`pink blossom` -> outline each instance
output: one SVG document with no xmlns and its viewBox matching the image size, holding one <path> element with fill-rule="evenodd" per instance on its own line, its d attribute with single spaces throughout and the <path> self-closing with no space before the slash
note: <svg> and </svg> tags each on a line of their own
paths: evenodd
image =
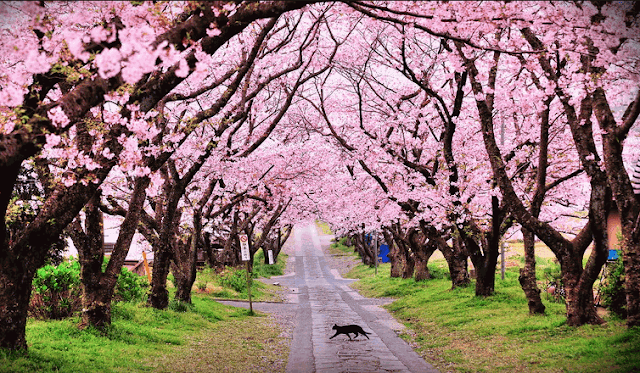
<svg viewBox="0 0 640 373">
<path fill-rule="evenodd" d="M 181 59 L 179 63 L 179 68 L 175 71 L 175 75 L 179 77 L 186 77 L 189 73 L 189 67 L 187 63 L 184 59 Z"/>
<path fill-rule="evenodd" d="M 121 68 L 121 54 L 119 50 L 114 48 L 110 48 L 105 50 L 97 56 L 96 55 L 95 62 L 97 67 L 100 75 L 103 79 L 107 79 L 116 76 L 120 72 Z"/>
<path fill-rule="evenodd" d="M 34 74 L 38 74 L 47 72 L 50 68 L 51 64 L 49 62 L 45 53 L 40 53 L 36 50 L 29 50 L 25 63 L 25 68 L 30 72 Z"/>
<path fill-rule="evenodd" d="M 24 94 L 26 93 L 26 89 L 16 84 L 10 82 L 2 87 L 0 91 L 0 104 L 10 107 L 20 106 L 23 102 Z"/>
<path fill-rule="evenodd" d="M 208 36 L 210 37 L 214 37 L 219 35 L 221 34 L 221 30 L 217 28 L 218 27 L 214 24 L 211 24 L 210 28 L 206 31 Z"/>
<path fill-rule="evenodd" d="M 68 118 L 60 106 L 56 106 L 48 111 L 48 116 L 54 126 L 59 128 L 63 128 L 67 126 L 70 122 Z"/>
<path fill-rule="evenodd" d="M 102 152 L 102 154 L 105 158 L 110 159 L 112 159 L 115 155 L 111 152 L 110 148 L 105 148 Z"/>
<path fill-rule="evenodd" d="M 75 184 L 75 180 L 73 177 L 69 176 L 68 176 L 64 178 L 63 179 L 63 184 L 68 188 L 74 185 Z"/>
<path fill-rule="evenodd" d="M 59 135 L 53 134 L 47 134 L 45 135 L 46 139 L 46 146 L 49 147 L 54 147 L 60 144 L 61 140 L 61 138 Z"/>
</svg>

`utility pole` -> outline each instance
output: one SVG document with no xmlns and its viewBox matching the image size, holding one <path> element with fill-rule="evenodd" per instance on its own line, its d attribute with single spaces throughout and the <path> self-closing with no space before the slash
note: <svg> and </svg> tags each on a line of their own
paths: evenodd
<svg viewBox="0 0 640 373">
<path fill-rule="evenodd" d="M 505 278 L 505 271 L 506 267 L 505 258 L 505 243 L 501 238 L 500 242 L 501 254 L 501 279 L 504 280 Z M 500 141 L 502 147 L 504 145 L 505 137 L 505 125 L 504 121 L 505 120 L 501 121 L 501 134 Z"/>
</svg>

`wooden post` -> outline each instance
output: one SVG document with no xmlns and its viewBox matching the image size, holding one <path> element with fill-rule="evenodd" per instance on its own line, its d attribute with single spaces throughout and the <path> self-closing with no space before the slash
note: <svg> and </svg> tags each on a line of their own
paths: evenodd
<svg viewBox="0 0 640 373">
<path fill-rule="evenodd" d="M 246 261 L 247 268 L 246 266 L 247 278 L 247 289 L 249 301 L 249 307 L 250 305 L 249 311 L 249 315 L 253 315 L 252 301 L 251 292 L 251 282 L 250 261 Z"/>
<path fill-rule="evenodd" d="M 150 269 L 148 263 L 146 253 L 143 249 L 142 253 L 145 272 L 147 275 L 149 283 L 153 282 L 152 281 L 152 277 Z"/>
</svg>

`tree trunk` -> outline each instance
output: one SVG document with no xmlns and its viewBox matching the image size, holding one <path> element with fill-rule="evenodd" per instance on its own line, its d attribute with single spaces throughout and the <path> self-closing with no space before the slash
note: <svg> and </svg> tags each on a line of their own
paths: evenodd
<svg viewBox="0 0 640 373">
<path fill-rule="evenodd" d="M 416 281 L 421 281 L 426 280 L 431 278 L 428 267 L 428 262 L 430 258 L 437 249 L 436 241 L 430 240 L 425 240 L 428 242 L 423 242 L 418 245 L 418 242 L 414 242 L 416 245 L 415 249 L 416 257 L 416 261 L 415 272 L 414 276 Z M 413 235 L 417 237 L 417 233 Z"/>
<path fill-rule="evenodd" d="M 363 264 L 368 265 L 372 265 L 375 263 L 373 257 L 371 245 L 372 244 L 368 243 L 364 233 L 355 233 L 354 238 L 355 248 L 361 257 Z"/>
<path fill-rule="evenodd" d="M 519 281 L 528 301 L 529 313 L 532 314 L 544 314 L 546 308 L 541 300 L 540 294 L 541 292 L 537 285 L 535 254 L 535 235 L 530 231 L 525 228 L 522 228 L 524 247 L 525 261 L 524 268 L 520 269 Z"/>
<path fill-rule="evenodd" d="M 563 270 L 563 275 L 562 277 L 565 291 L 565 295 L 567 318 L 567 325 L 572 326 L 578 326 L 586 324 L 600 324 L 604 323 L 601 317 L 597 314 L 593 298 L 592 287 L 580 286 L 580 276 L 575 274 L 581 273 L 581 269 L 574 265 L 573 268 Z"/>
<path fill-rule="evenodd" d="M 78 251 L 81 274 L 82 296 L 83 308 L 81 326 L 92 326 L 101 330 L 111 324 L 111 304 L 116 285 L 140 219 L 140 214 L 146 198 L 146 189 L 150 182 L 148 177 L 140 177 L 135 180 L 134 187 L 128 205 L 124 220 L 121 224 L 117 239 L 105 270 L 102 270 L 104 255 L 103 245 L 104 239 L 102 216 L 99 205 L 101 196 L 99 190 L 85 207 L 86 214 L 85 231 L 77 217 L 68 230 Z"/>
<path fill-rule="evenodd" d="M 168 243 L 161 244 L 156 248 L 154 248 L 154 259 L 152 273 L 152 282 L 151 291 L 148 300 L 148 305 L 159 310 L 167 308 L 169 301 L 166 283 L 168 277 L 171 259 L 171 254 Z"/>
<path fill-rule="evenodd" d="M 36 270 L 29 267 L 40 267 L 31 265 L 9 251 L 0 257 L 0 348 L 12 350 L 27 350 L 27 345 L 25 332 L 28 308 L 32 288 L 31 284 Z"/>
<path fill-rule="evenodd" d="M 484 255 L 480 253 L 481 248 L 474 240 L 469 239 L 465 241 L 467 249 L 473 254 L 470 256 L 476 270 L 476 287 L 475 292 L 476 296 L 489 296 L 493 295 L 495 288 L 495 274 L 497 262 L 499 242 L 485 242 L 485 245 L 490 246 L 486 248 Z"/>
<path fill-rule="evenodd" d="M 383 232 L 384 237 L 389 247 L 389 252 L 388 257 L 390 260 L 390 277 L 395 278 L 401 277 L 403 265 L 402 258 L 400 251 L 398 247 L 395 243 L 392 234 L 387 230 L 389 229 L 384 229 Z"/>
<path fill-rule="evenodd" d="M 640 239 L 637 239 L 634 243 L 627 240 L 623 243 L 623 263 L 625 271 L 625 281 L 627 305 L 627 326 L 630 328 L 640 326 Z M 640 228 L 636 227 L 635 230 L 639 230 Z M 630 233 L 627 237 L 632 236 Z"/>
<path fill-rule="evenodd" d="M 175 278 L 176 292 L 175 299 L 187 303 L 191 303 L 191 291 L 196 279 L 197 247 L 197 239 L 193 239 L 199 234 L 199 227 L 196 227 L 194 234 L 188 239 L 186 243 L 179 240 L 175 243 L 175 247 L 176 253 L 174 254 L 173 267 L 173 273 Z"/>
<path fill-rule="evenodd" d="M 476 296 L 488 296 L 493 295 L 495 288 L 495 274 L 499 250 L 501 234 L 501 226 L 504 219 L 504 213 L 500 207 L 499 199 L 493 195 L 492 200 L 492 207 L 491 230 L 487 231 L 474 227 L 473 222 L 469 223 L 462 229 L 457 230 L 464 244 L 476 270 Z M 466 231 L 476 231 L 475 236 L 479 237 L 478 242 Z"/>
<path fill-rule="evenodd" d="M 415 259 L 413 254 L 410 250 L 408 246 L 402 243 L 402 253 L 404 261 L 404 265 L 402 273 L 402 278 L 407 279 L 412 278 L 415 270 Z"/>
<path fill-rule="evenodd" d="M 459 287 L 465 287 L 469 285 L 471 281 L 470 280 L 467 261 L 468 255 L 464 246 L 462 243 L 460 238 L 454 238 L 453 247 L 449 246 L 443 239 L 438 240 L 438 247 L 443 254 L 448 265 L 452 284 L 452 289 Z"/>
<path fill-rule="evenodd" d="M 100 200 L 100 192 L 98 191 L 85 207 L 85 232 L 82 231 L 82 226 L 78 216 L 72 224 L 72 239 L 78 251 L 78 258 L 81 270 L 80 277 L 82 288 L 82 316 L 81 327 L 93 326 L 100 330 L 111 324 L 111 303 L 113 288 L 102 282 L 103 274 L 104 249 L 103 245 L 104 241 L 103 218 L 102 213 L 99 208 Z"/>
<path fill-rule="evenodd" d="M 480 246 L 472 240 L 467 240 L 467 249 L 472 253 L 471 258 L 476 271 L 476 288 L 475 292 L 476 296 L 488 296 L 493 295 L 495 288 L 495 276 L 497 261 L 499 250 L 499 243 L 493 242 L 486 242 L 485 245 L 490 246 L 485 249 L 484 255 L 482 255 Z"/>
</svg>

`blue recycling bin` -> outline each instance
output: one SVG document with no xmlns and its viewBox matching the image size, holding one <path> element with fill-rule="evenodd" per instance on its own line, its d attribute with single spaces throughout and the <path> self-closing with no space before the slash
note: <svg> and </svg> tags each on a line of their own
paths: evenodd
<svg viewBox="0 0 640 373">
<path fill-rule="evenodd" d="M 379 251 L 378 255 L 379 259 L 380 262 L 385 263 L 390 262 L 390 260 L 388 256 L 389 252 L 389 246 L 386 244 L 381 244 L 379 247 Z"/>
<path fill-rule="evenodd" d="M 608 257 L 608 259 L 606 260 L 612 261 L 617 260 L 619 256 L 618 250 L 609 250 Z"/>
</svg>

